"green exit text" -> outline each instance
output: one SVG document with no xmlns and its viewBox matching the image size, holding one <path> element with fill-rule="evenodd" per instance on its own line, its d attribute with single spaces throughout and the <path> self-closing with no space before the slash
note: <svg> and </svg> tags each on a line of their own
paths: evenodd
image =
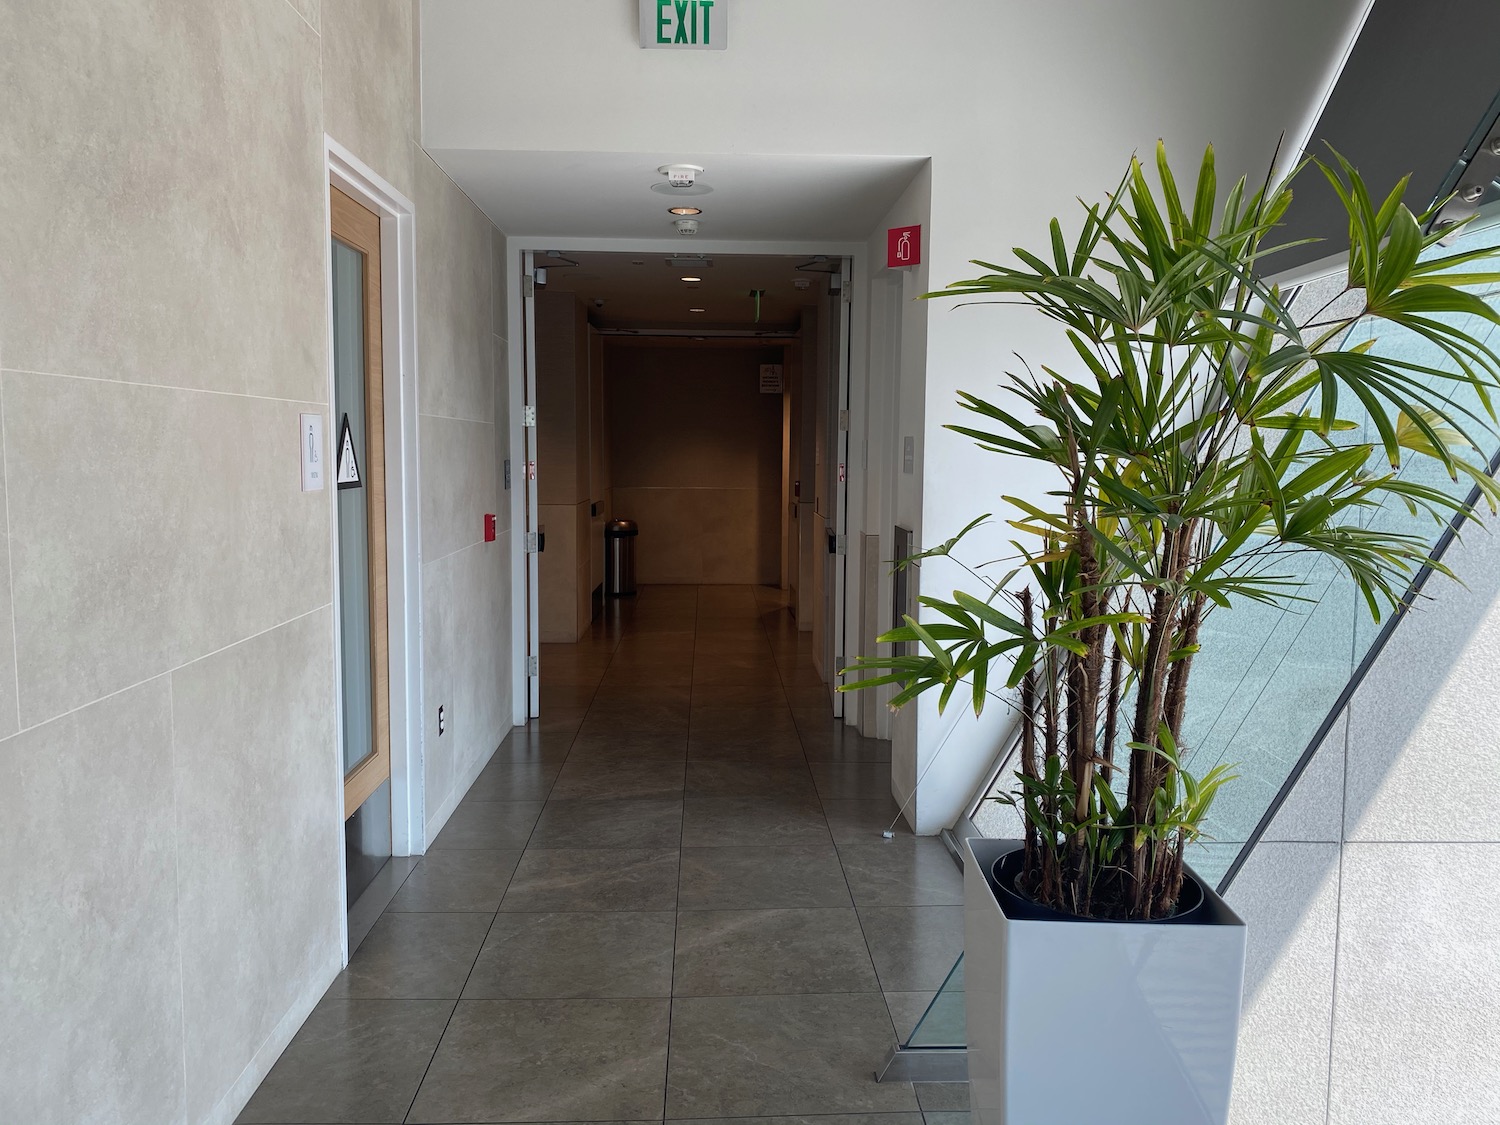
<svg viewBox="0 0 1500 1125">
<path fill-rule="evenodd" d="M 653 42 L 641 44 L 661 48 L 682 47 L 704 49 L 723 49 L 723 21 L 715 9 L 720 7 L 719 0 L 653 0 L 654 14 L 652 18 Z"/>
</svg>

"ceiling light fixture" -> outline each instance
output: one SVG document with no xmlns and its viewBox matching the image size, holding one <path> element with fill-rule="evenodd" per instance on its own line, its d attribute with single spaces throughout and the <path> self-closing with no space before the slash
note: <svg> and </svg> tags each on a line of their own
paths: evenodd
<svg viewBox="0 0 1500 1125">
<path fill-rule="evenodd" d="M 697 283 L 703 280 L 701 277 L 695 276 L 682 276 L 680 280 L 686 283 Z"/>
<path fill-rule="evenodd" d="M 703 308 L 696 308 L 689 308 L 690 313 L 705 313 L 707 309 Z"/>
<path fill-rule="evenodd" d="M 701 215 L 702 211 L 700 208 L 683 206 L 669 208 L 669 214 L 676 216 L 694 216 Z"/>
</svg>

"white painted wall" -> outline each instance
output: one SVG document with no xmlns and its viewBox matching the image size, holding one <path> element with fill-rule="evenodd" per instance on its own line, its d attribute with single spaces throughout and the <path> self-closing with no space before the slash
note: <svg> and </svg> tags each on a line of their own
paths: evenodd
<svg viewBox="0 0 1500 1125">
<path fill-rule="evenodd" d="M 940 285 L 973 272 L 967 259 L 1002 257 L 1011 245 L 1043 241 L 1048 217 L 1070 213 L 1075 195 L 1096 198 L 1114 185 L 1129 155 L 1164 137 L 1180 159 L 1193 160 L 1207 141 L 1217 146 L 1221 171 L 1263 175 L 1280 134 L 1301 128 L 1342 53 L 1362 0 L 1228 2 L 1079 0 L 1045 5 L 1019 0 L 940 0 L 920 5 L 898 0 L 756 0 L 736 6 L 728 51 L 671 53 L 637 48 L 634 0 L 423 0 L 424 142 L 436 151 L 672 153 L 709 165 L 715 154 L 931 156 L 925 283 Z M 926 544 L 946 538 L 979 512 L 999 507 L 1002 492 L 1037 492 L 1044 483 L 941 429 L 959 417 L 954 392 L 992 387 L 1017 351 L 1036 362 L 1056 354 L 1057 341 L 1039 319 L 997 309 L 950 311 L 939 304 L 929 313 L 920 360 L 902 373 L 921 381 L 921 533 Z M 974 787 L 1006 723 L 996 710 L 978 724 L 955 710 L 940 718 L 926 702 L 894 728 L 909 749 L 895 754 L 896 793 L 922 776 L 912 816 L 918 831 L 932 833 L 950 821 Z M 945 590 L 961 580 L 951 567 L 928 566 L 921 581 L 927 590 Z M 974 541 L 974 558 L 983 559 L 994 538 Z M 796 200 L 767 198 L 766 205 L 795 211 Z M 557 66 L 569 62 L 569 81 L 556 82 Z M 526 113 L 496 112 L 496 107 L 523 106 Z"/>
</svg>

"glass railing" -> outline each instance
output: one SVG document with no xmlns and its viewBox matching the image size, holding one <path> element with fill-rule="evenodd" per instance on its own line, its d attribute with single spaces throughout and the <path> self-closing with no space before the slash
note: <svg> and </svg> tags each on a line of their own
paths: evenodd
<svg viewBox="0 0 1500 1125">
<path fill-rule="evenodd" d="M 1224 891 L 1345 707 L 1350 692 L 1395 625 L 1390 614 L 1384 623 L 1374 623 L 1348 575 L 1317 555 L 1301 559 L 1302 601 L 1280 608 L 1245 602 L 1208 614 L 1201 632 L 1202 651 L 1195 661 L 1184 733 L 1187 769 L 1199 776 L 1221 762 L 1232 763 L 1240 779 L 1222 789 L 1206 828 L 1208 839 L 1193 846 L 1190 863 L 1206 881 Z M 958 1048 L 965 1044 L 961 958 L 904 1045 L 908 1048 Z M 1351 348 L 1379 336 L 1380 351 L 1442 370 L 1452 370 L 1452 360 L 1421 337 L 1390 325 L 1362 321 L 1353 326 L 1341 346 Z M 1020 834 L 1014 812 L 993 798 L 1015 787 L 1011 766 L 1006 764 L 970 819 L 982 836 L 1009 837 Z M 1451 527 L 1393 504 L 1372 512 L 1366 525 L 1427 536 L 1433 552 L 1440 552 L 1452 537 Z M 1450 480 L 1437 461 L 1408 456 L 1400 473 L 1464 499 L 1473 492 L 1469 477 Z M 1435 257 L 1491 244 L 1500 238 L 1500 215 L 1490 214 L 1466 228 L 1451 246 L 1434 248 Z M 1313 312 L 1342 287 L 1342 277 L 1305 285 L 1294 301 L 1294 313 Z M 1474 388 L 1433 375 L 1430 381 L 1454 407 L 1483 412 Z M 1500 348 L 1500 329 L 1485 319 L 1464 317 L 1463 328 L 1493 348 Z M 1350 442 L 1375 441 L 1361 412 L 1346 408 L 1341 413 L 1362 426 L 1341 436 Z M 1473 290 L 1500 309 L 1500 287 Z M 1427 574 L 1419 575 L 1405 601 L 1415 601 Z M 1436 579 L 1424 593 L 1442 597 L 1442 579 Z M 1498 449 L 1483 452 L 1493 466 Z"/>
</svg>

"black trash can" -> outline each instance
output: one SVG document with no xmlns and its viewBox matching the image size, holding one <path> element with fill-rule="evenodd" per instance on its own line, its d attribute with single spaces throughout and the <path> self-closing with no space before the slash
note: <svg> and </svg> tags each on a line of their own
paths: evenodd
<svg viewBox="0 0 1500 1125">
<path fill-rule="evenodd" d="M 605 592 L 610 598 L 636 595 L 635 564 L 635 541 L 638 534 L 638 527 L 635 521 L 624 519 L 610 520 L 605 529 L 606 563 Z"/>
</svg>

